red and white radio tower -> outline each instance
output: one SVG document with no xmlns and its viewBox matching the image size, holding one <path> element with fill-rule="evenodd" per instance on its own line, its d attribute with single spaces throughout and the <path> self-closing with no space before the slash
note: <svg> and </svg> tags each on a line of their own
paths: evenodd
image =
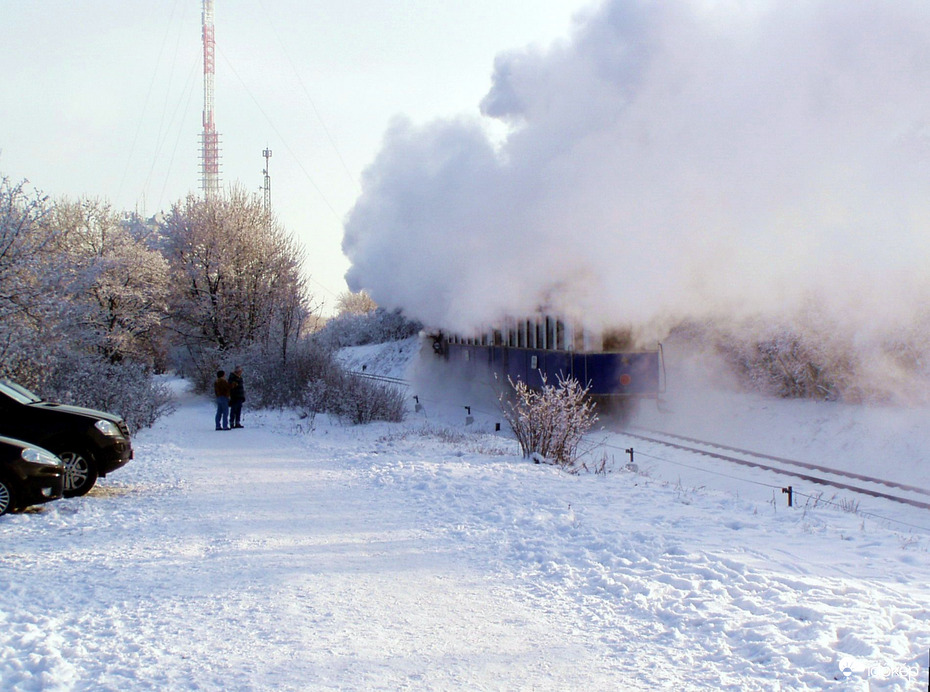
<svg viewBox="0 0 930 692">
<path fill-rule="evenodd" d="M 219 136 L 215 129 L 214 108 L 215 41 L 214 26 L 214 0 L 203 0 L 202 25 L 204 82 L 203 132 L 201 136 L 201 183 L 205 198 L 210 199 L 220 192 L 219 168 Z"/>
</svg>

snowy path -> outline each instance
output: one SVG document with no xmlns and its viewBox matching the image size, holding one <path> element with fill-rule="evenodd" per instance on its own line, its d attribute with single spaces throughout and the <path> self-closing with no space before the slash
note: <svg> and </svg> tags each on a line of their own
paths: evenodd
<svg viewBox="0 0 930 692">
<path fill-rule="evenodd" d="M 927 538 L 904 538 L 842 512 L 794 513 L 713 493 L 685 490 L 630 474 L 569 476 L 516 458 L 513 443 L 498 436 L 455 433 L 417 423 L 348 428 L 319 419 L 314 434 L 301 433 L 288 415 L 251 414 L 245 430 L 215 433 L 208 401 L 187 399 L 175 414 L 137 437 L 137 458 L 90 495 L 0 520 L 4 551 L 0 564 L 0 681 L 4 690 L 222 689 L 227 690 L 406 689 L 650 690 L 659 689 L 918 689 L 926 684 L 926 653 L 930 642 Z M 858 670 L 845 680 L 837 663 L 844 658 L 906 667 L 903 673 L 878 679 Z"/>
<path fill-rule="evenodd" d="M 608 673 L 568 631 L 563 644 L 551 640 L 567 627 L 514 593 L 515 585 L 468 564 L 458 543 L 423 525 L 400 493 L 387 491 L 375 474 L 359 472 L 346 461 L 344 443 L 329 450 L 325 434 L 309 437 L 256 428 L 226 433 L 208 432 L 209 405 L 194 405 L 159 426 L 159 434 L 172 442 L 140 442 L 135 467 L 155 458 L 169 469 L 147 469 L 147 483 L 104 482 L 89 498 L 58 503 L 40 513 L 9 518 L 27 531 L 34 520 L 49 518 L 70 536 L 66 543 L 50 536 L 5 556 L 0 574 L 21 606 L 0 613 L 7 635 L 2 640 L 0 679 L 18 689 L 125 689 L 129 688 L 238 689 L 394 688 L 413 683 L 424 688 L 491 686 L 508 679 L 532 686 L 534 680 L 565 688 Z"/>
</svg>

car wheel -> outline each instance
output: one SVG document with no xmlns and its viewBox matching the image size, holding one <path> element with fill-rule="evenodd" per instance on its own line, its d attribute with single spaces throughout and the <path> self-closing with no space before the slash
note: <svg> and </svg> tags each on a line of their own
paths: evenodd
<svg viewBox="0 0 930 692">
<path fill-rule="evenodd" d="M 96 467 L 85 454 L 73 451 L 66 451 L 58 454 L 65 466 L 64 497 L 73 497 L 85 495 L 94 485 L 97 479 Z"/>
<path fill-rule="evenodd" d="M 0 515 L 2 515 L 12 511 L 15 509 L 15 497 L 13 488 L 9 482 L 5 479 L 0 478 Z"/>
</svg>

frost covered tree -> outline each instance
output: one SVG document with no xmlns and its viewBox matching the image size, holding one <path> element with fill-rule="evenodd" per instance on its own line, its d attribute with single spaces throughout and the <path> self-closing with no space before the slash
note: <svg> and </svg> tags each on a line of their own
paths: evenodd
<svg viewBox="0 0 930 692">
<path fill-rule="evenodd" d="M 164 315 L 165 263 L 161 255 L 134 241 L 105 203 L 88 201 L 51 204 L 47 198 L 3 177 L 0 181 L 0 375 L 13 379 L 53 400 L 106 409 L 124 416 L 134 429 L 150 424 L 168 407 L 168 392 L 150 376 L 149 358 L 136 347 Z M 160 292 L 161 301 L 151 299 Z"/>
<path fill-rule="evenodd" d="M 297 244 L 256 197 L 237 187 L 222 196 L 206 200 L 190 196 L 174 205 L 163 224 L 164 251 L 170 265 L 172 282 L 170 300 L 171 326 L 197 363 L 203 363 L 217 354 L 245 349 L 255 345 L 280 353 L 286 360 L 288 346 L 299 337 L 303 322 L 310 313 L 309 298 L 301 272 L 303 253 Z"/>
<path fill-rule="evenodd" d="M 29 191 L 26 181 L 15 183 L 5 176 L 0 176 L 0 317 L 29 310 L 29 300 L 34 298 L 39 289 L 36 282 L 55 236 L 45 223 L 50 207 L 47 198 L 37 191 Z"/>
<path fill-rule="evenodd" d="M 326 324 L 316 335 L 317 340 L 331 348 L 339 348 L 350 346 L 401 340 L 415 335 L 423 328 L 420 323 L 407 318 L 399 311 L 388 311 L 383 308 L 377 308 L 371 312 L 360 314 L 345 312 L 330 320 Z"/>
<path fill-rule="evenodd" d="M 69 311 L 65 318 L 74 337 L 80 334 L 87 347 L 113 363 L 128 359 L 149 364 L 155 359 L 160 327 L 166 315 L 168 290 L 168 264 L 164 257 L 131 232 L 107 202 L 85 199 L 78 201 L 63 200 L 55 205 L 51 217 L 58 230 L 58 246 L 68 259 L 67 286 L 70 297 Z"/>
<path fill-rule="evenodd" d="M 345 314 L 362 315 L 370 313 L 379 307 L 364 289 L 357 292 L 346 291 L 340 294 L 338 298 L 336 307 L 339 315 Z"/>
<path fill-rule="evenodd" d="M 60 258 L 54 251 L 55 229 L 47 223 L 50 206 L 45 196 L 29 187 L 27 181 L 14 182 L 6 176 L 0 176 L 0 375 L 32 382 L 49 362 L 58 339 L 52 333 L 54 323 L 53 316 L 60 301 L 53 285 L 62 268 Z"/>
</svg>

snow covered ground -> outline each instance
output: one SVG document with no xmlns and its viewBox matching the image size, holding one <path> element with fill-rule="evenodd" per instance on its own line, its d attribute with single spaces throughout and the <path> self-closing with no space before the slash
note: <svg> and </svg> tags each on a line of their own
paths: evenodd
<svg viewBox="0 0 930 692">
<path fill-rule="evenodd" d="M 0 688 L 7 690 L 301 690 L 356 689 L 557 690 L 926 690 L 930 626 L 930 512 L 845 492 L 790 508 L 774 488 L 786 479 L 644 443 L 606 429 L 590 435 L 590 460 L 605 460 L 610 473 L 573 475 L 523 460 L 491 406 L 438 390 L 417 392 L 422 406 L 403 423 L 350 427 L 319 415 L 313 422 L 288 413 L 248 411 L 243 431 L 215 432 L 210 400 L 190 394 L 178 383 L 178 410 L 135 438 L 135 461 L 102 481 L 90 494 L 0 519 Z M 845 464 L 928 487 L 929 446 L 916 414 L 742 398 L 708 399 L 694 417 L 694 392 L 669 400 L 670 414 L 642 409 L 639 422 L 821 463 Z M 352 368 L 402 377 L 415 345 L 354 349 L 343 356 Z M 638 473 L 624 469 L 630 446 L 636 448 Z"/>
</svg>

